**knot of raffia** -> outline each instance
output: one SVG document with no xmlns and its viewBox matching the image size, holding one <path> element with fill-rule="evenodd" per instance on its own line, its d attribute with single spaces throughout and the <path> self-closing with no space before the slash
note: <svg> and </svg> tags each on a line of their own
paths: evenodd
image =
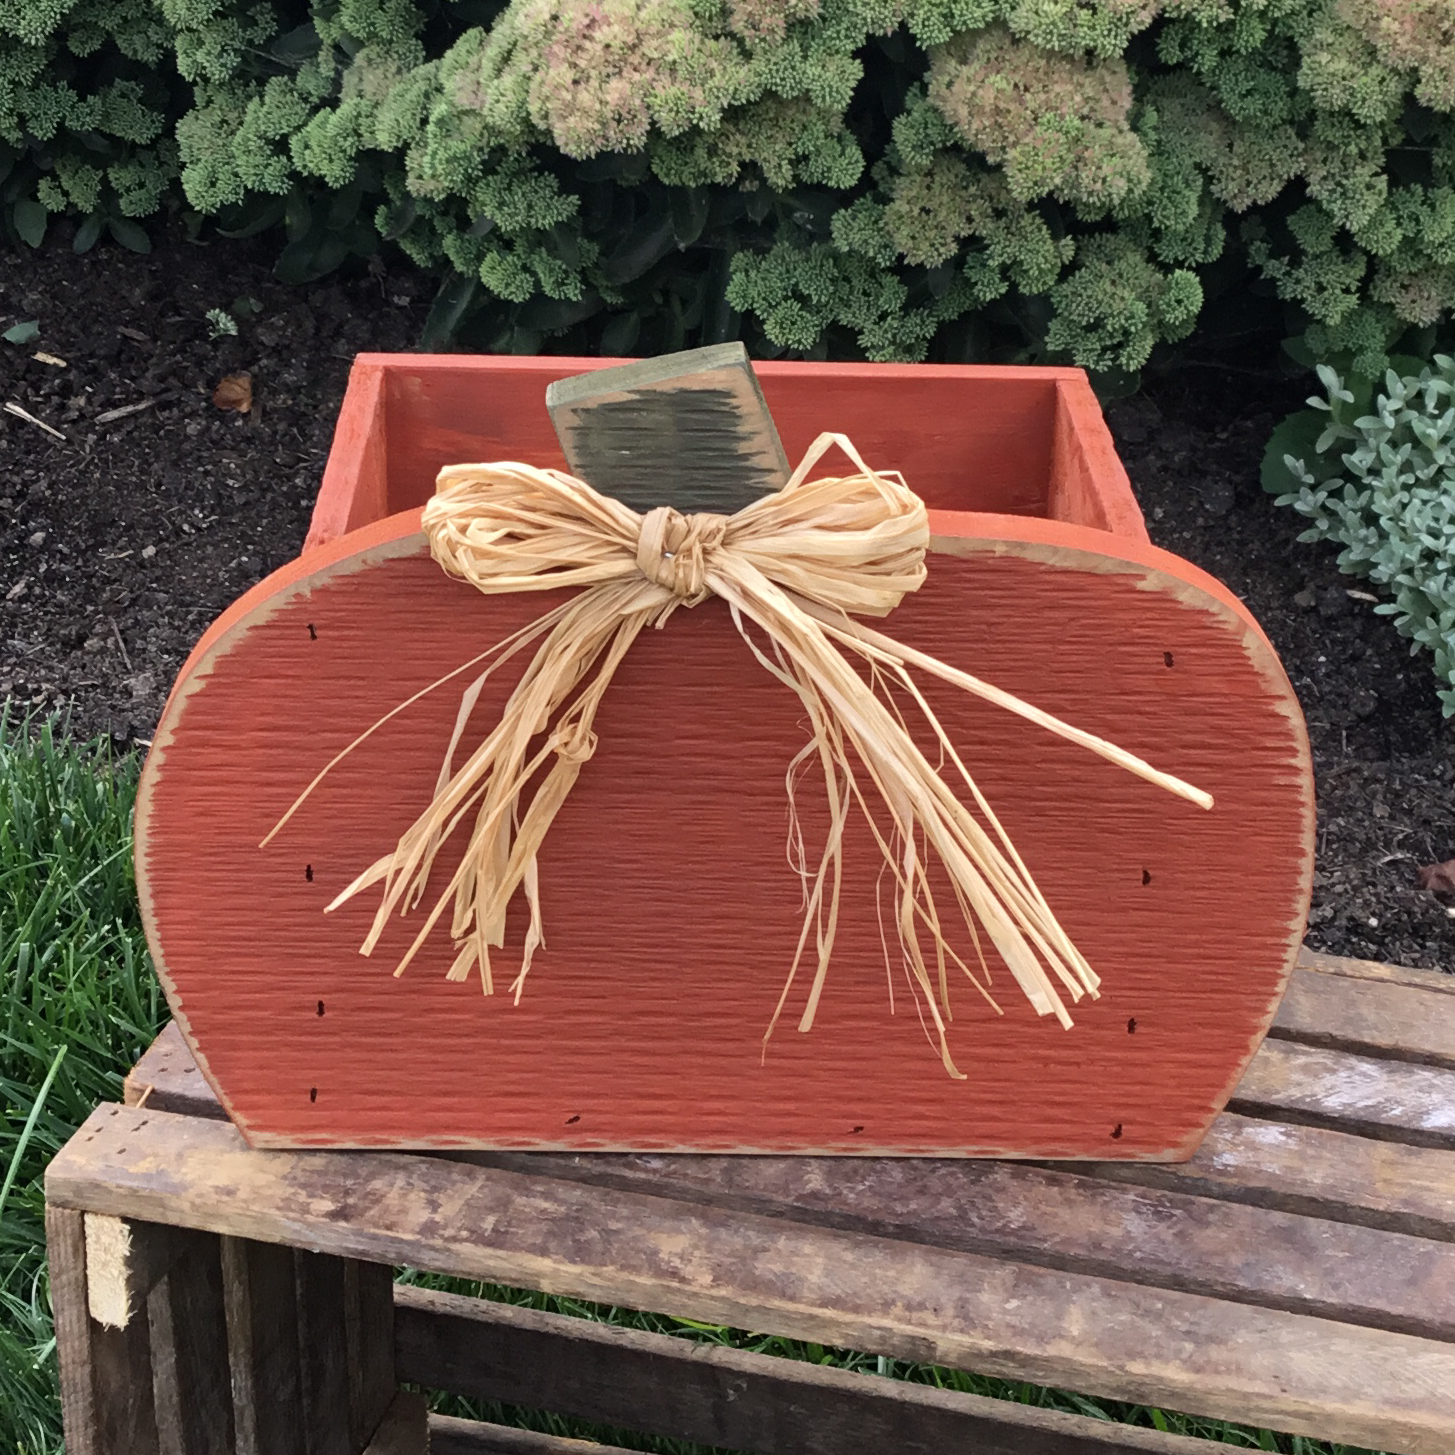
<svg viewBox="0 0 1455 1455">
<path fill-rule="evenodd" d="M 993 686 L 872 630 L 854 618 L 885 615 L 924 581 L 929 522 L 924 505 L 897 474 L 870 470 L 843 435 L 818 438 L 786 486 L 729 517 L 658 508 L 641 515 L 568 474 L 514 463 L 451 466 L 442 470 L 422 521 L 432 554 L 446 572 L 487 593 L 582 588 L 526 627 L 400 704 L 324 767 L 265 840 L 277 833 L 339 759 L 420 696 L 485 663 L 463 694 L 433 800 L 394 848 L 359 875 L 328 909 L 382 882 L 382 899 L 361 952 L 372 953 L 392 912 L 419 905 L 441 845 L 469 820 L 467 850 L 395 970 L 401 974 L 448 908 L 456 953 L 447 978 L 463 981 L 478 964 L 485 994 L 494 991 L 489 950 L 503 946 L 507 904 L 523 889 L 530 915 L 513 991 L 518 999 L 543 934 L 536 852 L 596 743 L 593 718 L 614 673 L 639 631 L 713 595 L 724 600 L 750 652 L 802 701 L 810 739 L 793 766 L 815 761 L 823 776 L 829 819 L 817 869 L 802 864 L 806 905 L 798 946 L 766 1034 L 772 1033 L 806 954 L 816 963 L 798 1028 L 811 1027 L 834 946 L 846 823 L 854 807 L 867 817 L 897 892 L 894 923 L 911 984 L 935 1028 L 944 1067 L 958 1077 L 945 1040 L 950 965 L 965 974 L 993 1006 L 977 925 L 981 926 L 1035 1010 L 1072 1024 L 1062 996 L 1096 995 L 1099 979 L 1060 925 L 910 673 L 912 667 L 985 698 L 1207 809 L 1209 795 Z M 534 643 L 537 648 L 492 732 L 454 767 L 466 724 L 492 671 Z M 906 690 L 975 808 L 963 804 L 874 687 L 882 679 Z M 941 861 L 979 963 L 979 975 L 952 946 L 928 882 L 930 856 Z M 835 443 L 854 461 L 854 474 L 808 481 L 807 473 Z M 864 790 L 870 785 L 880 806 L 872 811 Z"/>
<path fill-rule="evenodd" d="M 702 512 L 686 517 L 672 507 L 656 507 L 642 517 L 635 562 L 643 576 L 666 589 L 689 606 L 695 605 L 708 597 L 707 570 L 710 557 L 723 542 L 730 517 Z"/>
</svg>

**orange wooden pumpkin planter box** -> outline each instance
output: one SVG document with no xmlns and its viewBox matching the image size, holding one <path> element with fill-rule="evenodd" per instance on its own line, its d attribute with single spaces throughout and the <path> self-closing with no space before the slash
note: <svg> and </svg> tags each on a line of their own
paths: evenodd
<svg viewBox="0 0 1455 1455">
<path fill-rule="evenodd" d="M 1124 748 L 1214 795 L 1206 812 L 999 708 L 930 680 L 924 690 L 1062 925 L 1102 978 L 1101 995 L 1074 1005 L 1072 1030 L 1038 1016 L 986 945 L 1000 1015 L 962 978 L 948 1040 L 965 1080 L 947 1076 L 898 965 L 886 966 L 882 856 L 863 820 L 850 827 L 838 936 L 813 1030 L 799 1035 L 794 999 L 770 1041 L 762 1040 L 802 930 L 803 884 L 787 861 L 786 768 L 805 742 L 803 705 L 750 654 L 718 599 L 643 633 L 622 662 L 595 721 L 599 743 L 539 852 L 546 936 L 518 1005 L 505 990 L 518 963 L 526 912 L 514 906 L 492 996 L 444 977 L 454 955 L 446 922 L 398 979 L 391 973 L 425 910 L 394 920 L 371 959 L 358 954 L 376 907 L 365 895 L 326 915 L 323 907 L 404 833 L 431 797 L 461 698 L 448 687 L 420 698 L 341 762 L 266 850 L 259 843 L 321 766 L 402 701 L 533 619 L 567 593 L 484 596 L 430 559 L 418 515 L 445 464 L 508 459 L 561 468 L 564 459 L 543 402 L 548 383 L 613 361 L 366 355 L 356 361 L 305 552 L 223 613 L 186 663 L 156 735 L 137 803 L 137 875 L 150 942 L 176 1019 L 218 1095 L 252 1144 L 1185 1159 L 1194 1149 L 1271 1023 L 1304 930 L 1313 857 L 1311 771 L 1302 717 L 1275 653 L 1235 596 L 1191 565 L 1152 546 L 1093 396 L 1079 370 L 766 363 L 756 371 L 791 462 L 825 429 L 847 433 L 872 468 L 899 471 L 932 512 L 928 580 L 885 619 L 881 630 Z M 528 654 L 492 677 L 469 720 L 470 742 L 490 732 Z M 810 792 L 799 795 L 806 838 L 823 830 Z"/>
</svg>

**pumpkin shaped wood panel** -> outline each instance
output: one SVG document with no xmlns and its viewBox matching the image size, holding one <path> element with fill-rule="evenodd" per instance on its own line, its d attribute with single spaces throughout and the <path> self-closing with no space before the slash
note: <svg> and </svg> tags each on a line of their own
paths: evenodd
<svg viewBox="0 0 1455 1455">
<path fill-rule="evenodd" d="M 928 581 L 886 620 L 884 630 L 1208 790 L 1217 806 L 1204 813 L 998 708 L 930 682 L 924 689 L 1067 931 L 1103 978 L 1100 998 L 1074 1006 L 1072 1030 L 1037 1016 L 989 953 L 1000 1015 L 964 980 L 954 991 L 950 1044 L 966 1081 L 947 1078 L 899 965 L 886 963 L 880 855 L 865 825 L 852 828 L 838 941 L 814 1029 L 799 1035 L 792 1013 L 762 1042 L 801 928 L 802 884 L 787 862 L 786 767 L 805 741 L 799 702 L 753 660 L 719 601 L 709 601 L 637 640 L 608 692 L 597 721 L 599 744 L 540 852 L 546 937 L 519 1004 L 443 978 L 454 951 L 441 931 L 398 979 L 390 974 L 419 917 L 396 920 L 372 959 L 357 953 L 374 909 L 366 896 L 326 916 L 322 908 L 409 825 L 431 794 L 460 699 L 448 686 L 420 699 L 341 763 L 266 850 L 258 843 L 321 765 L 404 699 L 540 614 L 558 595 L 482 597 L 431 561 L 413 508 L 336 533 L 347 519 L 337 447 L 317 545 L 244 596 L 207 633 L 178 678 L 144 772 L 137 808 L 137 873 L 147 931 L 174 1015 L 228 1111 L 254 1145 L 385 1145 L 1174 1159 L 1190 1155 L 1268 1028 L 1302 936 L 1312 868 L 1312 793 L 1303 719 L 1274 652 L 1236 597 L 1187 563 L 1147 544 L 1097 451 L 1106 449 L 1071 371 L 1020 371 L 1052 386 L 1051 429 L 1064 383 L 1084 418 L 1041 457 L 1063 462 L 1039 497 L 1070 515 L 1123 521 L 1119 532 L 1034 516 L 933 509 Z M 386 366 L 365 364 L 339 430 L 361 490 L 390 505 L 391 447 L 424 455 L 383 401 L 466 389 L 471 361 L 406 361 L 392 384 Z M 828 366 L 832 395 L 861 383 L 854 435 L 873 464 L 915 477 L 913 459 L 889 460 L 861 441 L 900 423 L 907 399 L 871 372 Z M 761 367 L 764 389 L 793 456 L 798 409 L 779 402 L 790 378 L 811 404 L 814 366 Z M 489 731 L 524 662 L 492 678 L 470 718 L 467 740 Z M 577 361 L 551 359 L 511 376 L 539 402 L 544 362 L 565 375 Z M 798 794 L 808 839 L 822 828 L 812 792 Z M 999 371 L 961 371 L 971 395 Z M 524 935 L 517 913 L 500 963 Z M 930 500 L 955 497 L 936 479 Z"/>
</svg>

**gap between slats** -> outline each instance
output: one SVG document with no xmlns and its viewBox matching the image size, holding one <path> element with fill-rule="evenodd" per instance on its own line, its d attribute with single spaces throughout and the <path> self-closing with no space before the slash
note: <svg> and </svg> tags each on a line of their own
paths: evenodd
<svg viewBox="0 0 1455 1455">
<path fill-rule="evenodd" d="M 773 1455 L 857 1455 L 861 1451 L 893 1450 L 898 1455 L 938 1455 L 947 1450 L 974 1450 L 979 1455 L 1198 1455 L 1211 1449 L 1198 1439 L 907 1381 L 582 1320 L 486 1300 L 408 1287 L 396 1290 L 397 1359 L 401 1377 L 412 1384 L 730 1449 Z M 567 1455 L 584 1447 L 547 1437 L 476 1426 L 497 1442 L 459 1448 Z"/>
<path fill-rule="evenodd" d="M 804 1225 L 987 1256 L 1012 1262 L 1455 1342 L 1455 1245 L 1402 1230 L 1376 1229 L 1304 1210 L 1257 1206 L 1187 1188 L 1144 1186 L 1069 1170 L 1064 1165 L 955 1161 L 867 1160 L 852 1166 L 820 1159 L 750 1158 L 659 1159 L 596 1155 L 465 1153 L 451 1159 L 689 1204 L 710 1211 L 757 1214 Z"/>
<path fill-rule="evenodd" d="M 1362 1137 L 1455 1151 L 1455 1071 L 1304 1045 L 1284 1040 L 1267 1040 L 1259 1049 L 1227 1105 L 1241 1115 L 1353 1133 Z"/>
<path fill-rule="evenodd" d="M 1381 1059 L 1455 1069 L 1455 976 L 1436 972 L 1418 972 L 1354 961 L 1313 960 L 1305 955 L 1293 973 L 1269 1035 L 1275 1039 Z"/>
</svg>

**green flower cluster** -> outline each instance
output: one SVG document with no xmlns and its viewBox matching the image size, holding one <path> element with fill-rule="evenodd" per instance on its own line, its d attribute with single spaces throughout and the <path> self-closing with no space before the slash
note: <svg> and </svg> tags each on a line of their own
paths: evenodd
<svg viewBox="0 0 1455 1455">
<path fill-rule="evenodd" d="M 0 133 L 12 158 L 0 220 L 29 239 L 48 209 L 114 221 L 144 216 L 172 197 L 232 233 L 286 226 L 285 276 L 314 277 L 387 238 L 446 275 L 437 332 L 475 313 L 499 324 L 488 342 L 518 349 L 584 326 L 590 346 L 663 347 L 750 329 L 764 351 L 857 352 L 872 358 L 1064 357 L 1104 371 L 1136 371 L 1156 346 L 1195 329 L 1211 264 L 1250 266 L 1310 327 L 1309 348 L 1377 369 L 1401 332 L 1442 322 L 1455 304 L 1455 6 L 1438 0 L 0 0 Z"/>
<path fill-rule="evenodd" d="M 1318 366 L 1327 397 L 1308 399 L 1319 432 L 1309 448 L 1280 456 L 1285 490 L 1277 499 L 1311 520 L 1300 540 L 1330 540 L 1340 545 L 1339 568 L 1387 588 L 1393 599 L 1375 606 L 1375 612 L 1393 617 L 1397 630 L 1412 641 L 1412 653 L 1423 648 L 1431 653 L 1446 717 L 1455 716 L 1455 359 L 1436 354 L 1432 365 L 1406 375 L 1387 370 L 1384 392 L 1373 398 L 1367 383 L 1357 394 L 1329 365 Z M 1282 430 L 1298 430 L 1310 416 L 1294 416 Z M 1278 453 L 1280 441 L 1276 436 L 1269 457 Z"/>
<path fill-rule="evenodd" d="M 49 212 L 75 212 L 103 220 L 109 213 L 124 241 L 135 238 L 140 230 L 129 220 L 156 212 L 177 176 L 180 158 L 170 127 L 176 107 L 165 75 L 170 68 L 171 32 L 152 0 L 0 0 L 0 202 L 8 228 L 32 245 L 41 241 Z"/>
</svg>

